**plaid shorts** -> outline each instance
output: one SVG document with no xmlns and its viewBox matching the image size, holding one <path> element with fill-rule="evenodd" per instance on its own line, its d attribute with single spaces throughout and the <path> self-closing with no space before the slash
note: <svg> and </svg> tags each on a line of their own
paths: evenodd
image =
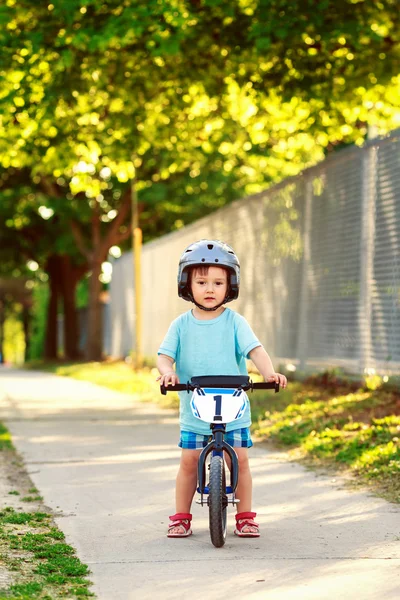
<svg viewBox="0 0 400 600">
<path fill-rule="evenodd" d="M 181 431 L 181 435 L 178 447 L 185 449 L 203 449 L 213 437 L 209 435 L 204 435 L 186 431 Z M 227 432 L 224 436 L 225 441 L 233 447 L 242 447 L 249 448 L 253 446 L 250 434 L 250 429 L 246 427 Z"/>
</svg>

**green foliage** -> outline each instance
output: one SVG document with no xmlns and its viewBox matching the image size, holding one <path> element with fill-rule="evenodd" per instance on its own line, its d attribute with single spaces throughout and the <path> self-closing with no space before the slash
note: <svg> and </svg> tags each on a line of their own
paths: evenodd
<svg viewBox="0 0 400 600">
<path fill-rule="evenodd" d="M 47 307 L 49 296 L 49 289 L 47 284 L 43 283 L 35 286 L 33 289 L 33 307 L 32 312 L 31 335 L 29 350 L 27 360 L 33 360 L 42 358 L 44 349 L 44 343 L 46 330 L 47 312 Z"/>
<path fill-rule="evenodd" d="M 397 439 L 396 441 L 391 440 L 385 444 L 381 444 L 373 448 L 362 453 L 354 462 L 354 468 L 358 471 L 362 473 L 368 478 L 382 478 L 383 474 L 386 477 L 399 477 L 400 471 L 400 450 Z"/>
<path fill-rule="evenodd" d="M 6 427 L 0 421 L 0 451 L 5 449 L 9 449 L 13 448 L 11 437 L 10 433 Z"/>
<path fill-rule="evenodd" d="M 2 32 L 5 85 L 0 100 L 5 107 L 4 128 L 8 133 L 0 147 L 0 159 L 6 168 L 28 166 L 51 205 L 62 204 L 60 210 L 87 222 L 95 205 L 93 199 L 103 195 L 104 217 L 117 207 L 131 177 L 137 176 L 139 198 L 147 215 L 155 201 L 161 209 L 161 217 L 152 212 L 145 240 L 198 218 L 199 197 L 203 213 L 245 194 L 254 193 L 322 158 L 327 147 L 365 139 L 368 124 L 378 124 L 381 134 L 399 124 L 398 74 L 399 40 L 396 6 L 392 3 L 326 1 L 310 8 L 309 3 L 300 0 L 288 6 L 272 1 L 231 1 L 195 3 L 151 0 L 142 6 L 130 0 L 117 7 L 113 1 L 46 5 L 29 2 L 23 11 L 17 2 L 9 0 L 4 16 L 7 26 Z M 49 192 L 48 174 L 54 194 Z"/>
<path fill-rule="evenodd" d="M 87 278 L 82 278 L 78 283 L 76 291 L 76 304 L 77 308 L 84 308 L 88 306 L 89 299 L 88 280 Z"/>
<path fill-rule="evenodd" d="M 25 343 L 24 333 L 21 318 L 22 309 L 21 305 L 13 304 L 12 311 L 8 310 L 4 325 L 4 357 L 7 362 L 17 365 L 21 365 L 24 361 Z"/>
<path fill-rule="evenodd" d="M 381 387 L 383 383 L 383 378 L 378 375 L 368 375 L 365 379 L 365 385 L 366 389 L 374 391 Z"/>
</svg>

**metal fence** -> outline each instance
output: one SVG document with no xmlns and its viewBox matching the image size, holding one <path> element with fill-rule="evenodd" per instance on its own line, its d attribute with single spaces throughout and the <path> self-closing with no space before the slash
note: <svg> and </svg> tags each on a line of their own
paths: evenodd
<svg viewBox="0 0 400 600">
<path fill-rule="evenodd" d="M 178 260 L 186 246 L 200 238 L 218 238 L 233 246 L 241 262 L 242 281 L 239 299 L 229 306 L 245 316 L 276 364 L 291 363 L 303 369 L 340 366 L 355 374 L 374 368 L 377 372 L 398 373 L 400 364 L 400 129 L 387 137 L 370 141 L 363 148 L 351 147 L 333 155 L 318 165 L 261 193 L 233 203 L 184 228 L 145 245 L 143 251 L 144 354 L 154 356 L 171 320 L 191 306 L 177 297 L 176 277 Z M 112 356 L 127 356 L 133 345 L 134 310 L 132 257 L 129 253 L 114 262 L 110 294 L 110 347 L 106 349 Z"/>
</svg>

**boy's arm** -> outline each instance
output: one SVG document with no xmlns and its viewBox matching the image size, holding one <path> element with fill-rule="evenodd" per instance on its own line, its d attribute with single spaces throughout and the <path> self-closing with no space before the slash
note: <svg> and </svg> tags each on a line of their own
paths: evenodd
<svg viewBox="0 0 400 600">
<path fill-rule="evenodd" d="M 282 374 L 275 372 L 272 362 L 268 354 L 262 346 L 258 346 L 249 352 L 249 356 L 252 361 L 258 370 L 265 380 L 270 382 L 274 381 L 280 384 L 283 389 L 287 386 L 287 378 Z"/>
<path fill-rule="evenodd" d="M 157 358 L 157 367 L 161 375 L 157 379 L 157 381 L 160 381 L 160 385 L 168 386 L 170 383 L 174 385 L 180 381 L 173 368 L 174 359 L 169 356 L 163 354 L 159 354 Z"/>
</svg>

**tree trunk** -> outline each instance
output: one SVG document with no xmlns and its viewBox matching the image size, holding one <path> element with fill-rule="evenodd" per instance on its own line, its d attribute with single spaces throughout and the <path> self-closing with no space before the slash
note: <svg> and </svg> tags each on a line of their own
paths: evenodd
<svg viewBox="0 0 400 600">
<path fill-rule="evenodd" d="M 59 296 L 61 291 L 60 262 L 58 255 L 51 255 L 47 261 L 46 271 L 49 276 L 50 295 L 47 312 L 47 318 L 45 342 L 44 355 L 45 358 L 51 360 L 56 360 L 58 356 L 58 335 L 57 326 L 58 304 Z"/>
<path fill-rule="evenodd" d="M 98 204 L 94 202 L 91 221 L 91 238 L 87 241 L 78 222 L 71 220 L 71 228 L 77 247 L 88 263 L 91 273 L 89 284 L 88 329 L 87 335 L 86 358 L 90 360 L 101 360 L 103 347 L 103 328 L 102 324 L 103 308 L 100 299 L 102 285 L 99 279 L 102 264 L 107 258 L 109 249 L 113 246 L 121 243 L 130 237 L 132 229 L 131 222 L 128 226 L 124 225 L 128 218 L 131 208 L 131 192 L 129 188 L 125 193 L 117 215 L 111 223 L 106 234 L 102 236 L 101 210 Z M 124 226 L 124 231 L 120 230 Z"/>
<path fill-rule="evenodd" d="M 73 360 L 80 358 L 79 345 L 79 332 L 78 319 L 75 301 L 76 281 L 71 282 L 63 295 L 64 311 L 64 352 L 66 359 Z"/>
<path fill-rule="evenodd" d="M 64 314 L 64 354 L 66 359 L 73 360 L 81 358 L 81 354 L 79 350 L 79 330 L 78 317 L 76 307 L 76 288 L 79 280 L 87 270 L 87 265 L 77 266 L 73 265 L 69 256 L 65 255 L 61 257 L 62 269 L 62 291 Z"/>
<path fill-rule="evenodd" d="M 89 296 L 88 319 L 88 331 L 86 353 L 86 358 L 89 360 L 98 361 L 102 359 L 103 342 L 102 307 L 100 300 L 100 294 L 102 287 L 99 277 L 101 273 L 101 267 L 102 261 L 94 260 L 91 266 L 91 274 L 89 282 Z"/>
</svg>

